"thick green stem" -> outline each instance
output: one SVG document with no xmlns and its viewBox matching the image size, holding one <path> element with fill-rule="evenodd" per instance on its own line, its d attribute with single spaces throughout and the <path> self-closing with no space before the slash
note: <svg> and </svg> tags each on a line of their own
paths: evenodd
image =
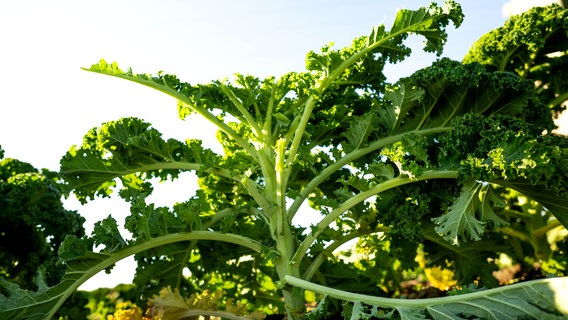
<svg viewBox="0 0 568 320">
<path fill-rule="evenodd" d="M 290 225 L 286 223 L 277 227 L 281 230 L 273 230 L 273 235 L 279 255 L 274 264 L 280 280 L 283 281 L 285 277 L 290 275 L 296 277 L 300 277 L 300 264 L 292 262 L 292 258 L 294 251 L 294 238 Z M 304 294 L 302 289 L 284 285 L 282 288 L 282 292 L 285 304 L 287 314 L 289 319 L 296 319 L 305 312 L 305 303 Z"/>
<path fill-rule="evenodd" d="M 274 169 L 276 182 L 272 197 L 275 199 L 274 207 L 270 222 L 271 233 L 275 243 L 279 256 L 274 263 L 280 280 L 283 280 L 286 275 L 300 276 L 300 272 L 299 263 L 293 263 L 292 260 L 295 248 L 295 237 L 292 233 L 291 224 L 288 222 L 286 214 L 286 192 L 287 180 L 285 159 L 286 143 L 286 139 L 279 139 L 276 143 L 276 156 Z M 283 286 L 282 291 L 287 314 L 289 319 L 295 319 L 305 312 L 305 301 L 302 289 L 288 286 Z"/>
<path fill-rule="evenodd" d="M 225 85 L 221 85 L 220 88 L 231 101 L 236 108 L 240 111 L 244 118 L 247 123 L 253 132 L 259 138 L 261 134 L 261 130 L 253 117 L 244 106 L 242 103 L 229 87 Z"/>
<path fill-rule="evenodd" d="M 285 277 L 291 275 L 291 276 L 300 277 L 300 264 L 292 262 L 295 246 L 294 240 L 295 238 L 289 224 L 285 223 L 278 226 L 281 230 L 273 230 L 276 232 L 275 237 L 276 249 L 279 254 L 279 256 L 274 263 L 280 280 L 283 281 Z M 282 293 L 286 310 L 289 319 L 300 319 L 299 315 L 305 314 L 305 302 L 304 293 L 302 289 L 289 286 L 282 286 Z"/>
</svg>

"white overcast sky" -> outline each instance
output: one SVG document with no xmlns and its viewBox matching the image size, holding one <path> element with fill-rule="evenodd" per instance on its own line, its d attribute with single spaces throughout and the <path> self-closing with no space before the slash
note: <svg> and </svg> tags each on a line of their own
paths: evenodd
<svg viewBox="0 0 568 320">
<path fill-rule="evenodd" d="M 431 1 L 407 0 L 269 0 L 221 0 L 163 0 L 159 1 L 135 0 L 62 1 L 21 0 L 0 2 L 0 143 L 6 156 L 28 162 L 39 168 L 59 170 L 59 160 L 72 144 L 80 144 L 86 131 L 105 122 L 127 116 L 139 117 L 151 123 L 168 138 L 204 138 L 210 132 L 199 119 L 183 122 L 177 118 L 175 101 L 151 89 L 126 81 L 81 71 L 80 67 L 87 67 L 103 58 L 110 62 L 116 60 L 123 69 L 131 67 L 138 73 L 155 73 L 160 70 L 178 75 L 184 82 L 201 83 L 229 77 L 236 72 L 262 77 L 281 75 L 289 71 L 303 71 L 306 53 L 332 41 L 339 47 L 348 45 L 354 37 L 368 34 L 372 26 L 383 23 L 389 28 L 397 8 L 413 9 L 426 5 Z M 505 20 L 503 10 L 505 3 L 509 12 L 517 13 L 519 6 L 541 1 L 505 0 L 462 0 L 465 17 L 462 27 L 456 30 L 452 27 L 444 56 L 460 60 L 474 41 L 488 31 L 502 25 Z M 92 230 L 92 223 L 111 213 L 121 222 L 129 208 L 119 203 L 97 200 L 99 204 L 83 207 L 69 200 L 68 205 L 89 218 L 87 230 Z M 389 75 L 393 81 L 431 63 L 436 57 L 432 55 L 417 54 L 401 64 L 389 69 Z M 91 283 L 88 288 L 130 280 L 128 269 L 118 266 L 113 277 L 103 277 Z M 189 176 L 184 182 L 191 183 Z"/>
</svg>

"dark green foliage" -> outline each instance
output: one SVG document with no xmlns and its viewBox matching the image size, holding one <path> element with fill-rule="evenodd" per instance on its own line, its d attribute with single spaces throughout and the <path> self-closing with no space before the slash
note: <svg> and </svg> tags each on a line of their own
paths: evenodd
<svg viewBox="0 0 568 320">
<path fill-rule="evenodd" d="M 511 17 L 503 26 L 491 31 L 479 39 L 472 47 L 464 59 L 464 63 L 479 62 L 494 70 L 513 72 L 525 79 L 531 80 L 534 84 L 540 100 L 547 105 L 556 114 L 563 110 L 562 103 L 568 99 L 568 59 L 565 44 L 568 40 L 568 11 L 555 3 L 546 7 L 535 7 L 523 14 Z"/>
<path fill-rule="evenodd" d="M 83 224 L 85 219 L 74 211 L 65 210 L 61 201 L 61 187 L 57 173 L 44 170 L 37 170 L 30 164 L 14 159 L 7 158 L 0 161 L 0 217 L 2 221 L 0 225 L 0 274 L 27 289 L 36 289 L 33 281 L 39 266 L 44 265 L 47 273 L 46 281 L 50 285 L 58 283 L 62 278 L 65 268 L 56 264 L 58 251 L 66 235 L 70 234 L 80 237 L 84 236 Z"/>
</svg>

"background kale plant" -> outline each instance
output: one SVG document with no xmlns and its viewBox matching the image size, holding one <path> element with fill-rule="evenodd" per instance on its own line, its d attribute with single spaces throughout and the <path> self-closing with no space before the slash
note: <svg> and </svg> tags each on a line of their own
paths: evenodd
<svg viewBox="0 0 568 320">
<path fill-rule="evenodd" d="M 83 237 L 85 233 L 83 226 L 85 219 L 76 212 L 65 209 L 61 200 L 62 196 L 62 188 L 61 179 L 58 173 L 46 170 L 38 170 L 28 163 L 12 158 L 4 158 L 4 152 L 0 147 L 0 217 L 2 221 L 0 225 L 0 276 L 5 277 L 22 288 L 33 291 L 38 290 L 38 280 L 50 286 L 58 284 L 64 275 L 66 267 L 57 263 L 59 248 L 67 235 Z M 64 309 L 68 311 L 67 307 L 74 304 L 69 300 Z M 81 301 L 80 295 L 75 295 L 75 302 Z"/>
<path fill-rule="evenodd" d="M 0 216 L 3 222 L 0 226 L 0 274 L 27 289 L 36 289 L 33 279 L 36 275 L 38 267 L 46 268 L 47 283 L 53 285 L 59 282 L 64 273 L 64 267 L 56 266 L 58 250 L 66 235 L 74 235 L 81 238 L 84 234 L 83 224 L 85 220 L 77 212 L 65 210 L 61 200 L 62 195 L 60 179 L 58 173 L 45 170 L 38 170 L 28 163 L 10 158 L 3 159 L 3 151 L 0 147 Z"/>
<path fill-rule="evenodd" d="M 134 118 L 123 118 L 89 130 L 81 146 L 75 146 L 61 159 L 61 172 L 69 188 L 82 202 L 117 191 L 132 207 L 124 224 L 132 238 L 123 238 L 112 215 L 97 224 L 91 237 L 67 236 L 59 252 L 59 262 L 67 267 L 66 276 L 54 287 L 39 282 L 37 292 L 27 291 L 2 279 L 1 315 L 10 318 L 48 319 L 82 282 L 131 254 L 139 262 L 134 281 L 140 293 L 140 305 L 149 299 L 151 316 L 179 319 L 199 315 L 254 319 L 262 313 L 286 313 L 289 319 L 334 317 L 340 314 L 349 319 L 389 318 L 416 319 L 450 317 L 561 319 L 568 313 L 558 298 L 568 293 L 568 280 L 563 276 L 500 287 L 493 275 L 504 255 L 526 267 L 543 264 L 550 275 L 566 275 L 565 245 L 551 238 L 550 234 L 568 226 L 568 139 L 553 134 L 553 112 L 559 109 L 556 99 L 566 93 L 564 78 L 547 75 L 559 70 L 551 67 L 545 73 L 516 68 L 515 64 L 529 65 L 535 55 L 521 53 L 534 47 L 514 44 L 488 56 L 502 57 L 488 62 L 473 50 L 464 63 L 443 58 L 395 83 L 387 83 L 382 71 L 387 63 L 400 63 L 412 53 L 403 43 L 410 34 L 425 38 L 424 50 L 440 55 L 446 39 L 445 29 L 450 22 L 459 27 L 463 17 L 459 4 L 448 0 L 445 5 L 399 11 L 390 29 L 377 25 L 368 36 L 355 38 L 350 46 L 336 51 L 331 45 L 307 54 L 305 72 L 264 79 L 237 74 L 233 79 L 192 86 L 169 74 L 137 74 L 101 60 L 90 71 L 134 81 L 177 98 L 180 119 L 196 112 L 217 127 L 222 154 L 203 148 L 201 141 L 165 139 L 150 123 Z M 403 294 L 403 283 L 433 265 L 451 269 L 462 294 L 430 299 L 395 299 Z M 172 180 L 188 170 L 197 173 L 200 185 L 194 197 L 170 207 L 157 207 L 146 199 L 152 192 L 151 179 Z M 548 49 L 539 51 L 550 60 L 537 62 L 542 69 L 566 58 L 566 42 L 555 42 L 566 34 L 566 11 L 557 6 L 541 11 L 534 10 L 517 19 L 522 21 L 546 13 L 546 17 L 560 19 L 547 25 L 531 24 L 519 30 L 543 28 L 552 35 L 541 45 Z M 321 219 L 308 228 L 294 224 L 294 218 L 304 213 L 306 204 L 321 212 Z M 338 248 L 358 238 L 356 263 L 348 263 L 333 254 Z M 308 313 L 305 298 L 311 294 L 319 304 Z M 513 31 L 512 23 L 499 32 Z M 491 47 L 480 40 L 476 47 Z"/>
</svg>

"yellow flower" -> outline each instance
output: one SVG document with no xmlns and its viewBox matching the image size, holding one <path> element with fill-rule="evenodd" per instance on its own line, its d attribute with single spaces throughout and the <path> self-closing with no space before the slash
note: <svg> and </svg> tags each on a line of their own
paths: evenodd
<svg viewBox="0 0 568 320">
<path fill-rule="evenodd" d="M 142 311 L 138 306 L 133 306 L 129 309 L 125 310 L 120 310 L 115 312 L 114 315 L 109 315 L 106 320 L 151 320 L 151 318 L 145 317 L 143 316 Z"/>
</svg>

